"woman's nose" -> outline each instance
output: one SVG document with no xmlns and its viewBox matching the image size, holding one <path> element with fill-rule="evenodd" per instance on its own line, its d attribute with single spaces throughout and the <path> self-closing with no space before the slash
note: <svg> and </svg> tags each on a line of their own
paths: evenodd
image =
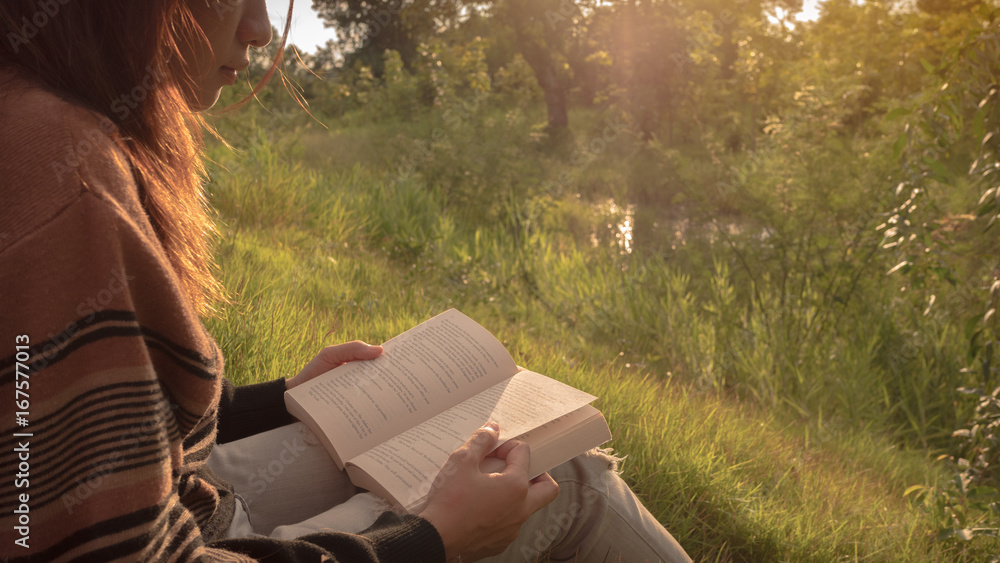
<svg viewBox="0 0 1000 563">
<path fill-rule="evenodd" d="M 271 42 L 272 36 L 272 30 L 267 11 L 265 0 L 248 0 L 245 5 L 237 31 L 237 39 L 243 44 L 261 48 Z"/>
</svg>

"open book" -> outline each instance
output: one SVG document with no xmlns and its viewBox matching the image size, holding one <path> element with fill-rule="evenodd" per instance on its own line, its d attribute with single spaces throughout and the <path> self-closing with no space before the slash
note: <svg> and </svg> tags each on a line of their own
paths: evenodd
<svg viewBox="0 0 1000 563">
<path fill-rule="evenodd" d="M 285 392 L 286 409 L 315 432 L 339 467 L 345 470 L 353 483 L 416 513 L 423 506 L 436 476 L 451 454 L 485 423 L 495 420 L 500 426 L 500 444 L 515 437 L 530 444 L 530 478 L 612 438 L 603 414 L 590 405 L 594 396 L 537 373 L 519 369 L 506 349 L 489 331 L 455 309 L 451 309 L 385 342 L 383 354 L 374 360 L 348 363 Z"/>
</svg>

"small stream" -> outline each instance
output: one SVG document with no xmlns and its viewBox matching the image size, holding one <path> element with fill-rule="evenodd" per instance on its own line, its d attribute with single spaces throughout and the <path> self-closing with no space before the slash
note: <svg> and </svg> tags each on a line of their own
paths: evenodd
<svg viewBox="0 0 1000 563">
<path fill-rule="evenodd" d="M 638 238 L 646 242 L 653 241 L 659 244 L 669 244 L 670 250 L 675 250 L 688 244 L 689 240 L 702 241 L 712 245 L 726 239 L 746 236 L 748 227 L 739 223 L 734 217 L 697 224 L 687 217 L 672 217 L 668 214 L 650 221 L 646 216 L 642 229 L 641 238 L 637 232 L 636 203 L 619 204 L 612 197 L 594 205 L 594 213 L 604 224 L 604 228 L 598 227 L 591 232 L 590 241 L 595 248 L 605 243 L 615 247 L 622 256 L 632 254 Z M 760 229 L 757 235 L 760 241 L 765 241 L 772 235 L 768 229 Z"/>
</svg>

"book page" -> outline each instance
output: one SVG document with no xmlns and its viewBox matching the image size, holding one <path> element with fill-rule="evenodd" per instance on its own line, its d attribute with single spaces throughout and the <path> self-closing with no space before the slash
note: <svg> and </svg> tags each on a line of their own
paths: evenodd
<svg viewBox="0 0 1000 563">
<path fill-rule="evenodd" d="M 483 327 L 457 310 L 451 309 L 386 342 L 383 354 L 374 360 L 348 363 L 286 392 L 286 404 L 293 399 L 300 408 L 288 408 L 295 415 L 305 411 L 336 452 L 335 458 L 346 460 L 379 443 L 510 377 L 518 369 L 510 355 L 499 341 Z"/>
<path fill-rule="evenodd" d="M 533 478 L 584 451 L 602 444 L 611 439 L 610 431 L 602 414 L 590 404 L 514 438 L 527 443 L 531 446 L 531 456 L 528 472 L 529 478 Z"/>
<path fill-rule="evenodd" d="M 412 506 L 429 492 L 433 480 L 452 452 L 463 444 L 475 430 L 491 420 L 500 425 L 500 443 L 516 436 L 522 436 L 588 404 L 594 400 L 594 396 L 542 375 L 529 371 L 522 371 L 511 378 L 471 398 L 349 460 L 347 464 L 356 466 L 372 476 L 404 507 Z"/>
</svg>

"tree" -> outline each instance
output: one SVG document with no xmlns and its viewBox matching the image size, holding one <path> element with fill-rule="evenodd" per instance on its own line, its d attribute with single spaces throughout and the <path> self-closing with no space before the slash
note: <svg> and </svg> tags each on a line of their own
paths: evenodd
<svg viewBox="0 0 1000 563">
<path fill-rule="evenodd" d="M 548 126 L 551 131 L 568 128 L 567 93 L 568 76 L 559 63 L 563 46 L 562 42 L 569 26 L 566 22 L 576 9 L 571 2 L 560 2 L 556 0 L 506 0 L 493 3 L 494 17 L 514 30 L 522 56 L 530 65 L 543 92 L 548 114 Z M 568 4 L 569 8 L 561 7 L 560 4 Z"/>
<path fill-rule="evenodd" d="M 338 44 L 345 58 L 345 66 L 350 66 L 358 60 L 372 69 L 376 78 L 381 76 L 383 54 L 390 49 L 399 53 L 406 68 L 410 69 L 417 55 L 417 46 L 441 25 L 459 20 L 461 9 L 460 0 L 313 0 L 313 7 L 327 25 L 338 29 Z"/>
</svg>

